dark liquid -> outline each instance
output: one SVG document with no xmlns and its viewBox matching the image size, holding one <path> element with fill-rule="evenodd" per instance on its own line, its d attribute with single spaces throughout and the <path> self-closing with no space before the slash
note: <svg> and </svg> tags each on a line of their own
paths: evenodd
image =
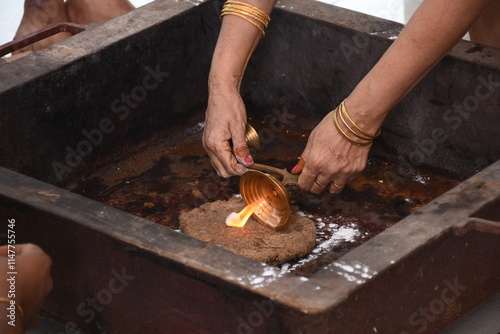
<svg viewBox="0 0 500 334">
<path fill-rule="evenodd" d="M 239 176 L 224 180 L 217 176 L 201 144 L 203 123 L 191 122 L 189 127 L 184 127 L 138 150 L 132 152 L 116 162 L 106 166 L 79 183 L 73 191 L 111 206 L 173 229 L 178 229 L 178 217 L 181 211 L 190 210 L 205 203 L 220 200 L 226 200 L 239 192 Z M 365 172 L 345 188 L 340 195 L 323 194 L 319 197 L 290 187 L 293 209 L 315 221 L 317 228 L 317 247 L 309 256 L 291 261 L 281 266 L 284 271 L 289 271 L 299 275 L 310 276 L 331 262 L 394 224 L 454 186 L 455 182 L 441 176 L 405 170 L 396 165 L 372 157 L 368 161 Z M 262 122 L 253 122 L 263 141 L 263 148 L 254 154 L 254 161 L 290 170 L 296 163 L 307 142 L 307 133 L 292 129 L 286 130 L 282 127 L 270 126 Z"/>
</svg>

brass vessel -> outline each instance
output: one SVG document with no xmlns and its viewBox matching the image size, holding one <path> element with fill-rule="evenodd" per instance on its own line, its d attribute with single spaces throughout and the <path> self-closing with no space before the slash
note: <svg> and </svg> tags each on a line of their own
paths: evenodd
<svg viewBox="0 0 500 334">
<path fill-rule="evenodd" d="M 246 126 L 245 139 L 249 148 L 252 148 L 256 150 L 256 151 L 260 150 L 261 143 L 260 140 L 259 136 L 257 132 L 248 122 Z"/>
<path fill-rule="evenodd" d="M 241 194 L 244 202 L 248 205 L 257 202 L 259 203 L 252 216 L 262 224 L 276 230 L 280 230 L 285 228 L 290 224 L 292 216 L 290 198 L 288 192 L 283 184 L 277 179 L 271 175 L 257 170 L 250 170 L 241 176 L 239 185 Z"/>
<path fill-rule="evenodd" d="M 265 226 L 277 230 L 285 229 L 290 223 L 292 217 L 290 196 L 286 188 L 289 185 L 297 184 L 298 176 L 290 173 L 285 169 L 279 169 L 271 166 L 255 163 L 246 173 L 242 175 L 239 185 L 241 194 L 244 202 L 247 205 L 257 202 L 259 203 L 253 214 L 255 219 Z M 258 150 L 260 147 L 260 139 L 256 130 L 247 123 L 246 132 L 246 139 L 248 146 Z"/>
</svg>

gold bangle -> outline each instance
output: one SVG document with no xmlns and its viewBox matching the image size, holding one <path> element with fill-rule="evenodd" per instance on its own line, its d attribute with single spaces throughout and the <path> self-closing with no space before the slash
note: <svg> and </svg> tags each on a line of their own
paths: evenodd
<svg viewBox="0 0 500 334">
<path fill-rule="evenodd" d="M 225 3 L 230 5 L 233 4 L 239 5 L 251 8 L 252 10 L 260 15 L 262 15 L 269 23 L 270 19 L 270 16 L 265 12 L 259 8 L 252 5 L 248 3 L 235 0 L 229 0 Z"/>
<path fill-rule="evenodd" d="M 252 5 L 247 3 L 234 0 L 228 0 L 224 5 L 220 16 L 221 20 L 224 15 L 234 15 L 242 18 L 249 22 L 260 30 L 264 38 L 265 36 L 265 29 L 268 25 L 270 20 L 270 16 L 262 10 Z"/>
<path fill-rule="evenodd" d="M 228 5 L 226 6 L 225 6 L 222 12 L 222 15 L 229 12 L 229 11 L 236 12 L 246 15 L 261 23 L 266 29 L 269 21 L 265 18 L 243 7 L 236 5 Z"/>
<path fill-rule="evenodd" d="M 14 305 L 15 307 L 19 312 L 22 318 L 23 315 L 24 317 L 24 312 L 21 306 L 14 300 Z M 10 305 L 12 305 L 11 301 L 13 300 L 8 298 L 2 297 L 0 297 L 0 303 L 6 303 Z"/>
<path fill-rule="evenodd" d="M 221 15 L 221 16 L 226 15 L 234 15 L 242 18 L 252 24 L 260 30 L 264 38 L 265 36 L 265 32 L 263 28 L 255 22 L 251 20 L 248 16 L 243 15 L 237 12 L 226 12 L 222 14 Z"/>
<path fill-rule="evenodd" d="M 340 107 L 343 113 L 347 118 L 352 125 L 353 125 L 360 134 L 371 139 L 372 140 L 379 136 L 381 132 L 381 128 L 379 128 L 375 134 L 376 135 L 372 135 L 368 134 L 361 129 L 352 119 L 347 112 L 347 110 L 345 106 L 345 100 L 343 100 L 340 105 Z"/>
<path fill-rule="evenodd" d="M 371 141 L 374 139 L 372 138 L 370 138 L 364 137 L 356 133 L 349 125 L 346 121 L 343 115 L 342 109 L 341 108 L 339 113 L 338 111 L 338 116 L 340 116 L 340 119 L 345 126 L 350 130 L 350 132 L 360 139 L 362 140 Z"/>
<path fill-rule="evenodd" d="M 351 143 L 358 146 L 366 146 L 370 144 L 371 144 L 372 141 L 371 140 L 365 143 L 366 142 L 358 142 L 349 137 L 345 132 L 340 126 L 337 119 L 337 115 L 338 111 L 340 108 L 340 106 L 334 110 L 332 115 L 335 126 L 342 136 Z"/>
<path fill-rule="evenodd" d="M 267 27 L 268 24 L 271 19 L 265 12 L 261 11 L 256 11 L 252 9 L 251 8 L 236 4 L 228 3 L 230 4 L 226 4 L 225 8 L 231 8 L 239 10 L 244 12 L 248 14 L 258 20 L 265 26 Z"/>
</svg>

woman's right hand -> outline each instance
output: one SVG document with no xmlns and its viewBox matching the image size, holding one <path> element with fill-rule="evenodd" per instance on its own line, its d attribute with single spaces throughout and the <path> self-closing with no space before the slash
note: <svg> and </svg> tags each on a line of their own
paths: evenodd
<svg viewBox="0 0 500 334">
<path fill-rule="evenodd" d="M 232 85 L 219 85 L 214 83 L 210 83 L 208 104 L 206 112 L 205 125 L 203 137 L 203 145 L 209 156 L 212 164 L 219 176 L 226 178 L 235 175 L 241 175 L 247 171 L 247 167 L 253 166 L 253 160 L 250 154 L 245 138 L 245 131 L 247 120 L 245 106 L 236 87 Z M 232 140 L 233 152 L 231 146 L 228 140 Z"/>
</svg>

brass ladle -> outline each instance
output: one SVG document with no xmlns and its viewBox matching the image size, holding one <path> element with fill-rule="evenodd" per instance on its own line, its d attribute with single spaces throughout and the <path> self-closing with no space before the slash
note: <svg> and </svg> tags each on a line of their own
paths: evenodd
<svg viewBox="0 0 500 334">
<path fill-rule="evenodd" d="M 258 204 L 252 216 L 264 226 L 277 230 L 285 229 L 290 223 L 292 216 L 290 196 L 285 186 L 298 185 L 298 175 L 291 174 L 285 169 L 281 169 L 266 165 L 255 163 L 247 172 L 242 175 L 239 186 L 242 197 L 246 205 L 258 202 Z M 258 148 L 260 145 L 260 140 L 258 135 L 254 128 L 247 124 L 246 133 L 247 144 L 251 147 Z"/>
<path fill-rule="evenodd" d="M 293 186 L 291 185 L 297 186 L 298 184 L 298 179 L 299 175 L 288 172 L 286 168 L 280 169 L 279 168 L 262 164 L 255 163 L 250 169 L 251 170 L 255 170 L 263 172 L 269 174 L 273 176 L 276 175 L 280 177 L 281 178 L 280 182 L 285 186 Z"/>
<path fill-rule="evenodd" d="M 258 221 L 265 226 L 276 230 L 280 230 L 286 228 L 290 224 L 292 215 L 291 210 L 290 197 L 286 188 L 280 181 L 271 175 L 257 170 L 249 170 L 241 176 L 240 183 L 240 191 L 244 202 L 247 206 L 253 203 L 258 203 L 253 213 L 253 217 Z"/>
</svg>

